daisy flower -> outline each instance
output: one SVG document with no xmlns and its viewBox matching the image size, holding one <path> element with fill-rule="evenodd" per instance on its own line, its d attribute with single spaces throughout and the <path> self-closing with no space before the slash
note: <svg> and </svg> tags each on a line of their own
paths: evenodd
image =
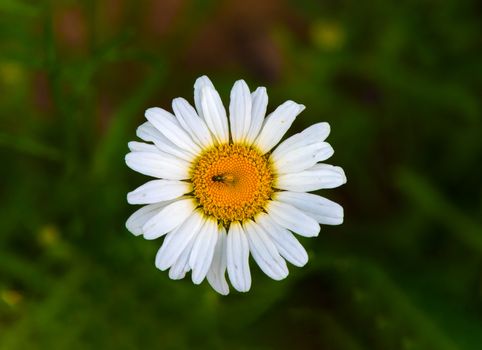
<svg viewBox="0 0 482 350">
<path fill-rule="evenodd" d="M 268 99 L 265 87 L 259 87 L 252 94 L 244 80 L 237 81 L 231 91 L 228 117 L 220 97 L 212 83 L 205 75 L 194 83 L 194 108 L 184 98 L 175 98 L 172 103 L 173 114 L 160 108 L 150 108 L 145 113 L 147 121 L 138 127 L 137 136 L 145 142 L 132 142 L 128 144 L 130 151 L 125 158 L 127 165 L 133 170 L 155 178 L 129 193 L 127 199 L 129 203 L 145 205 L 131 215 L 125 224 L 128 230 L 149 240 L 166 236 L 155 258 L 155 266 L 163 271 L 169 269 L 170 279 L 182 279 L 190 270 L 193 283 L 200 284 L 205 278 L 218 293 L 225 295 L 229 293 L 226 271 L 232 286 L 241 293 L 251 288 L 250 255 L 264 273 L 275 280 L 284 279 L 288 274 L 287 262 L 300 267 L 307 263 L 309 255 L 292 233 L 307 237 L 317 236 L 320 230 L 319 224 L 337 225 L 343 222 L 343 208 L 335 202 L 307 192 L 338 187 L 346 182 L 344 171 L 339 167 L 321 163 L 334 154 L 333 148 L 325 141 L 330 131 L 329 123 L 317 123 L 283 141 L 275 148 L 298 115 L 306 107 L 292 101 L 286 101 L 265 118 Z"/>
</svg>

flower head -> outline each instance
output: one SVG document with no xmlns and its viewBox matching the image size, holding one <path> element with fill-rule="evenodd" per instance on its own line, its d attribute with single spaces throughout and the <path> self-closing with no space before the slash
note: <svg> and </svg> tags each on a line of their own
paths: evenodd
<svg viewBox="0 0 482 350">
<path fill-rule="evenodd" d="M 127 194 L 129 204 L 144 204 L 127 220 L 126 227 L 134 234 L 151 240 L 167 235 L 156 256 L 156 266 L 163 271 L 169 269 L 170 279 L 182 279 L 188 271 L 192 271 L 192 281 L 197 285 L 206 278 L 213 288 L 221 294 L 229 294 L 229 288 L 225 275 L 226 269 L 232 286 L 238 291 L 247 292 L 251 286 L 249 259 L 250 254 L 263 272 L 274 280 L 281 280 L 288 275 L 287 261 L 296 266 L 304 266 L 308 260 L 308 254 L 292 233 L 307 237 L 318 236 L 321 224 L 337 225 L 343 222 L 343 210 L 341 206 L 325 198 L 306 192 L 337 187 L 347 182 L 342 168 L 322 163 L 333 154 L 333 148 L 325 141 L 330 131 L 328 123 L 318 123 L 286 139 L 275 148 L 298 115 L 305 107 L 292 101 L 286 101 L 265 118 L 268 101 L 266 89 L 261 87 L 251 93 L 243 80 L 236 81 L 232 89 L 228 117 L 219 95 L 208 77 L 199 77 L 194 86 L 195 109 L 185 99 L 175 98 L 172 104 L 174 115 L 160 108 L 149 108 L 145 114 L 148 121 L 137 128 L 137 136 L 146 142 L 130 142 L 126 162 L 133 170 L 156 178 Z"/>
</svg>

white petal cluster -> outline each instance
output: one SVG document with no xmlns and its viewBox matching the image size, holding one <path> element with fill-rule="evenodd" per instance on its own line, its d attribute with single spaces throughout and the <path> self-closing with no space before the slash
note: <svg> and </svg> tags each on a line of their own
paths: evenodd
<svg viewBox="0 0 482 350">
<path fill-rule="evenodd" d="M 265 87 L 259 87 L 252 94 L 243 79 L 236 82 L 231 91 L 228 117 L 219 95 L 209 78 L 202 76 L 194 83 L 194 108 L 184 98 L 175 98 L 172 103 L 173 114 L 160 108 L 149 108 L 145 114 L 147 121 L 138 127 L 137 136 L 145 142 L 128 142 L 130 151 L 125 158 L 127 165 L 138 172 L 155 178 L 126 195 L 129 203 L 145 205 L 130 216 L 126 223 L 128 230 L 149 240 L 166 236 L 154 262 L 160 270 L 169 270 L 169 278 L 182 279 L 190 270 L 193 283 L 200 284 L 205 278 L 218 293 L 225 295 L 229 293 L 226 271 L 232 286 L 238 291 L 245 292 L 251 288 L 250 255 L 265 274 L 278 281 L 288 276 L 287 262 L 300 267 L 307 263 L 308 255 L 293 233 L 306 237 L 318 236 L 320 224 L 337 225 L 343 222 L 343 209 L 339 204 L 317 195 L 306 192 L 338 187 L 347 181 L 342 168 L 322 163 L 334 154 L 333 148 L 325 141 L 331 131 L 328 123 L 318 123 L 286 139 L 275 148 L 305 106 L 288 100 L 266 116 L 268 98 Z M 192 194 L 193 189 L 189 177 L 194 160 L 206 149 L 229 142 L 251 145 L 264 154 L 271 152 L 269 156 L 274 172 L 273 194 L 263 212 L 244 222 L 233 222 L 226 228 L 215 219 L 203 213 Z"/>
</svg>

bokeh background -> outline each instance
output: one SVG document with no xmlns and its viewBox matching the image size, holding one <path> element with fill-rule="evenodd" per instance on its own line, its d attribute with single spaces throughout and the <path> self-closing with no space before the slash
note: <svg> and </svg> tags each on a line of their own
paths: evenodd
<svg viewBox="0 0 482 350">
<path fill-rule="evenodd" d="M 286 0 L 172 0 L 0 1 L 0 349 L 288 349 L 369 350 L 414 349 L 433 350 L 482 349 L 482 31 L 480 3 L 471 0 L 345 1 Z M 319 121 L 329 121 L 333 128 L 329 140 L 337 151 L 330 162 L 345 168 L 349 182 L 342 188 L 320 192 L 345 206 L 345 224 L 323 227 L 318 239 L 300 239 L 309 251 L 310 263 L 303 269 L 291 267 L 288 279 L 278 282 L 268 279 L 252 262 L 253 290 L 221 297 L 205 283 L 194 287 L 189 278 L 175 282 L 154 267 L 154 256 L 161 242 L 133 237 L 124 227 L 125 220 L 136 208 L 126 204 L 126 193 L 148 180 L 125 167 L 124 156 L 147 107 L 158 106 L 170 109 L 170 100 L 181 95 L 192 101 L 192 84 L 203 73 L 212 78 L 226 103 L 232 82 L 243 77 L 253 89 L 260 84 L 268 88 L 271 110 L 288 98 L 308 106 L 295 123 L 291 134 Z"/>
</svg>

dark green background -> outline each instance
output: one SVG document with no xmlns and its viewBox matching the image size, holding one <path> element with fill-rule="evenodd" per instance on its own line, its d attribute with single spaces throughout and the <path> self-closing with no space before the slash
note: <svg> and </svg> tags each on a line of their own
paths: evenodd
<svg viewBox="0 0 482 350">
<path fill-rule="evenodd" d="M 291 349 L 368 350 L 415 349 L 431 350 L 482 349 L 482 39 L 480 2 L 463 0 L 441 1 L 318 1 L 312 0 L 180 1 L 28 1 L 0 0 L 0 349 Z M 170 99 L 181 95 L 192 101 L 192 84 L 202 73 L 210 75 L 227 104 L 231 84 L 243 77 L 253 89 L 260 84 L 268 88 L 271 110 L 288 98 L 307 105 L 290 134 L 318 121 L 329 121 L 333 129 L 329 139 L 336 151 L 331 163 L 344 167 L 349 181 L 342 188 L 320 192 L 345 206 L 345 223 L 340 226 L 323 226 L 319 238 L 300 239 L 311 257 L 305 268 L 290 267 L 290 277 L 278 283 L 267 278 L 253 264 L 253 290 L 221 297 L 205 283 L 195 287 L 189 280 L 173 281 L 154 267 L 154 257 L 161 241 L 147 241 L 131 235 L 123 225 L 135 208 L 126 204 L 126 193 L 148 180 L 125 167 L 124 156 L 147 107 L 158 106 L 170 109 Z"/>
</svg>

